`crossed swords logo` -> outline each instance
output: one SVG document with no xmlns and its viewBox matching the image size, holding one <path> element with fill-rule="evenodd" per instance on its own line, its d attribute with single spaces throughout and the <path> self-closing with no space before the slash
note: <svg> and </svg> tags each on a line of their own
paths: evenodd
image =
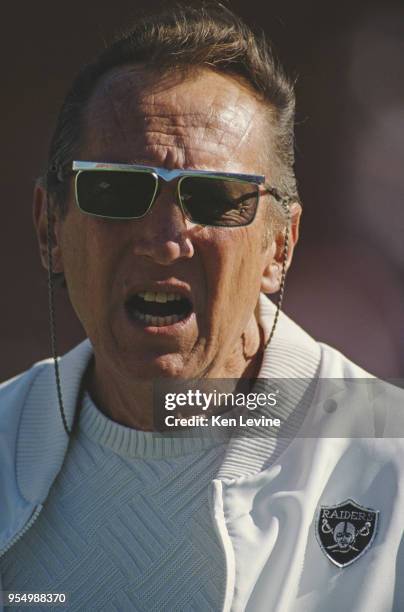
<svg viewBox="0 0 404 612">
<path fill-rule="evenodd" d="M 335 544 L 326 547 L 327 550 L 333 550 L 338 548 L 340 553 L 346 553 L 352 550 L 358 552 L 360 550 L 354 546 L 358 537 L 366 537 L 370 535 L 371 524 L 368 520 L 362 528 L 357 530 L 351 522 L 347 521 L 341 521 L 336 525 L 334 529 L 329 525 L 327 518 L 323 518 L 322 521 L 321 530 L 324 534 L 328 534 L 332 533 Z"/>
</svg>

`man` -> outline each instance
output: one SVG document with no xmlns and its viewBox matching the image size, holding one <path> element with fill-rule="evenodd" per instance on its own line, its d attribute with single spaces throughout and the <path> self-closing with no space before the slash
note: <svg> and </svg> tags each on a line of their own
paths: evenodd
<svg viewBox="0 0 404 612">
<path fill-rule="evenodd" d="M 210 6 L 202 9 L 178 8 L 142 19 L 78 75 L 63 105 L 51 146 L 47 172 L 34 191 L 34 216 L 42 261 L 49 274 L 52 343 L 55 339 L 52 297 L 54 276 L 63 274 L 72 304 L 89 339 L 54 364 L 46 360 L 1 387 L 1 463 L 0 572 L 5 603 L 24 602 L 20 593 L 65 595 L 70 610 L 388 610 L 404 608 L 399 578 L 403 556 L 400 547 L 404 517 L 402 464 L 404 449 L 400 436 L 400 391 L 365 386 L 367 414 L 362 415 L 364 385 L 319 385 L 319 379 L 354 379 L 368 376 L 330 347 L 320 345 L 274 307 L 265 294 L 281 293 L 297 239 L 301 211 L 293 171 L 293 89 L 261 40 L 224 7 Z M 209 426 L 158 434 L 156 420 L 165 409 L 152 399 L 156 381 L 227 381 L 249 381 L 257 379 L 278 379 L 278 401 L 256 414 L 280 417 L 283 434 L 269 433 L 267 424 L 240 435 L 243 420 L 237 415 L 238 427 L 223 438 L 211 424 L 216 415 L 235 415 L 221 403 L 205 412 Z M 49 601 L 39 597 L 29 600 L 38 609 Z"/>
</svg>

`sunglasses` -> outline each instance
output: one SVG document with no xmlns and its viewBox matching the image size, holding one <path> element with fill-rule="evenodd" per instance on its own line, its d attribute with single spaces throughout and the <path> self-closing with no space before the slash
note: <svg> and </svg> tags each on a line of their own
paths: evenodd
<svg viewBox="0 0 404 612">
<path fill-rule="evenodd" d="M 239 227 L 251 224 L 255 218 L 262 188 L 279 201 L 283 200 L 277 190 L 265 184 L 265 177 L 261 175 L 239 174 L 197 170 L 169 170 L 161 168 L 136 165 L 78 161 L 73 161 L 72 168 L 75 178 L 75 194 L 77 205 L 83 213 L 106 219 L 125 220 L 141 219 L 149 213 L 160 191 L 162 181 L 168 182 L 177 179 L 177 201 L 185 217 L 193 223 L 206 226 L 223 227 Z"/>
</svg>

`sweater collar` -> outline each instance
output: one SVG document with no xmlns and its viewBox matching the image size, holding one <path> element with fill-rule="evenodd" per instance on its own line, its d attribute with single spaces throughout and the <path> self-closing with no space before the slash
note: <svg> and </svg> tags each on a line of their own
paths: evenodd
<svg viewBox="0 0 404 612">
<path fill-rule="evenodd" d="M 165 460 L 202 452 L 225 443 L 225 439 L 216 428 L 202 427 L 197 427 L 181 432 L 176 432 L 175 437 L 151 431 L 143 431 L 125 426 L 110 419 L 95 405 L 88 393 L 84 393 L 79 421 L 79 435 L 83 434 L 97 444 L 118 454 L 128 459 L 159 460 Z"/>
<path fill-rule="evenodd" d="M 61 468 L 69 443 L 59 413 L 52 360 L 47 360 L 39 369 L 27 398 L 22 415 L 17 450 L 17 479 L 21 492 L 25 499 L 34 503 L 41 503 L 46 499 L 49 489 Z M 301 399 L 309 396 L 310 380 L 315 377 L 320 363 L 321 348 L 311 337 L 281 312 L 276 331 L 270 345 L 264 352 L 259 379 L 280 378 L 290 381 L 287 397 L 280 408 L 283 412 L 282 420 L 288 424 L 287 438 L 293 437 L 298 428 L 298 423 L 289 422 L 295 406 Z M 227 453 L 218 477 L 226 480 L 259 472 L 267 465 L 269 460 L 282 450 L 288 443 L 272 436 L 253 435 L 248 437 L 235 435 L 229 444 Z M 90 342 L 86 340 L 60 359 L 60 370 L 66 419 L 70 429 L 73 423 L 82 379 L 93 352 Z M 262 293 L 256 311 L 256 316 L 267 337 L 273 321 L 275 306 Z"/>
</svg>

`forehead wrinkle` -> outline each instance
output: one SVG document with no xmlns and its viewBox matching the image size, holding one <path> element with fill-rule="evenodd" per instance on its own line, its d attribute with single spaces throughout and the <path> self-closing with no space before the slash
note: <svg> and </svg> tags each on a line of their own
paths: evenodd
<svg viewBox="0 0 404 612">
<path fill-rule="evenodd" d="M 154 142 L 157 140 L 157 144 L 174 145 L 193 149 L 194 150 L 208 150 L 209 147 L 216 148 L 221 148 L 227 145 L 231 135 L 224 128 L 211 125 L 204 125 L 199 122 L 189 126 L 179 128 L 168 122 L 164 126 L 160 126 L 160 121 L 154 126 L 152 121 L 147 121 L 148 124 L 143 134 L 143 139 L 145 143 Z M 201 146 L 202 142 L 205 146 Z"/>
<path fill-rule="evenodd" d="M 258 102 L 252 106 L 250 93 L 240 89 L 233 94 L 234 90 L 214 91 L 206 103 L 205 108 L 201 108 L 200 99 L 194 104 L 194 98 L 183 94 L 181 89 L 172 91 L 170 97 L 165 101 L 166 90 L 162 89 L 160 82 L 158 88 L 143 87 L 143 82 L 139 80 L 142 73 L 134 71 L 134 76 L 127 74 L 111 75 L 102 81 L 94 93 L 91 107 L 90 124 L 97 132 L 92 134 L 105 150 L 98 154 L 119 153 L 119 157 L 134 160 L 138 153 L 142 157 L 141 149 L 161 151 L 158 157 L 162 158 L 163 148 L 177 151 L 175 157 L 181 157 L 183 167 L 197 167 L 192 158 L 203 157 L 204 153 L 217 155 L 223 162 L 223 167 L 227 167 L 230 160 L 236 162 L 240 148 L 248 139 L 254 128 L 254 121 L 260 106 Z M 166 160 L 171 155 L 167 151 Z M 197 163 L 201 169 L 203 164 Z"/>
<path fill-rule="evenodd" d="M 234 121 L 236 113 L 222 107 L 218 108 L 212 107 L 207 111 L 193 110 L 185 111 L 182 109 L 174 110 L 172 104 L 145 104 L 143 103 L 134 108 L 130 119 L 140 119 L 148 132 L 162 132 L 163 128 L 169 134 L 174 134 L 182 135 L 181 129 L 194 129 L 209 133 L 212 135 L 218 134 L 220 140 L 225 135 L 232 135 L 236 138 L 235 122 Z M 156 122 L 158 125 L 158 129 L 153 128 Z"/>
<path fill-rule="evenodd" d="M 222 126 L 217 123 L 206 121 L 206 115 L 199 113 L 190 113 L 186 116 L 182 113 L 175 115 L 171 114 L 163 115 L 150 115 L 150 113 L 147 115 L 143 115 L 144 121 L 145 133 L 152 134 L 154 133 L 159 134 L 165 133 L 169 136 L 173 136 L 178 138 L 195 137 L 195 134 L 199 138 L 205 134 L 209 134 L 209 138 L 215 138 L 220 139 L 226 131 L 226 126 Z"/>
<path fill-rule="evenodd" d="M 220 171 L 229 171 L 229 163 L 228 150 L 220 151 L 216 151 L 217 162 L 214 164 L 206 164 L 206 161 L 198 160 L 198 153 L 203 157 L 205 153 L 212 154 L 212 148 L 196 147 L 192 147 L 192 151 L 181 143 L 168 145 L 155 142 L 145 145 L 143 149 L 146 156 L 136 156 L 131 158 L 131 162 L 147 165 L 157 165 L 166 166 L 168 158 L 170 161 L 170 167 L 175 168 L 175 167 L 187 169 L 201 169 Z M 150 158 L 146 155 L 149 151 L 151 159 L 160 158 L 158 163 L 151 163 Z M 240 170 L 235 167 L 234 171 Z"/>
<path fill-rule="evenodd" d="M 219 131 L 234 131 L 235 124 L 239 125 L 244 114 L 244 104 L 234 104 L 226 105 L 221 97 L 217 93 L 207 106 L 207 110 L 203 111 L 199 108 L 192 108 L 192 100 L 188 102 L 188 109 L 186 105 L 186 99 L 177 91 L 169 102 L 158 100 L 159 94 L 138 89 L 131 80 L 125 79 L 121 76 L 102 81 L 95 95 L 94 101 L 96 108 L 105 117 L 110 111 L 123 135 L 125 131 L 123 126 L 129 116 L 146 124 L 155 120 L 163 121 L 167 126 L 170 122 L 173 127 L 202 127 Z M 241 93 L 238 97 L 242 100 L 246 96 Z"/>
<path fill-rule="evenodd" d="M 120 134 L 126 146 L 126 151 L 131 152 L 136 147 L 146 148 L 150 150 L 153 146 L 158 147 L 176 148 L 182 150 L 184 161 L 188 166 L 193 164 L 189 161 L 189 153 L 210 153 L 219 151 L 221 156 L 228 157 L 230 151 L 236 149 L 240 139 L 236 131 L 229 124 L 219 125 L 223 122 L 209 121 L 201 121 L 202 116 L 205 120 L 206 114 L 190 113 L 186 116 L 191 120 L 186 122 L 183 115 L 178 117 L 159 114 L 158 116 L 146 117 L 142 112 L 130 116 L 134 124 L 133 129 L 126 126 L 114 116 L 114 126 L 118 125 Z M 119 150 L 120 143 L 116 141 L 116 134 L 107 127 L 109 124 L 103 121 L 101 116 L 101 129 L 98 133 L 98 137 L 102 136 L 108 151 Z M 142 121 L 142 128 L 136 127 L 136 123 Z M 162 124 L 161 118 L 167 119 Z"/>
<path fill-rule="evenodd" d="M 109 149 L 117 139 L 116 127 L 119 131 L 119 136 L 128 147 L 133 146 L 136 142 L 140 145 L 149 143 L 158 137 L 159 144 L 196 147 L 195 142 L 206 142 L 207 146 L 229 146 L 233 141 L 236 148 L 238 140 L 236 131 L 232 127 L 231 122 L 218 121 L 213 118 L 214 111 L 207 113 L 192 112 L 175 114 L 162 111 L 161 106 L 158 112 L 152 115 L 141 108 L 137 108 L 130 114 L 129 121 L 125 121 L 109 97 L 105 103 L 97 107 L 90 117 L 90 127 L 97 129 L 97 137 L 102 139 Z M 113 124 L 105 119 L 113 115 Z M 203 147 L 198 147 L 201 151 Z"/>
<path fill-rule="evenodd" d="M 217 149 L 226 149 L 225 153 L 232 156 L 249 138 L 254 128 L 257 113 L 240 113 L 238 108 L 225 108 L 221 105 L 212 105 L 207 112 L 194 112 L 174 114 L 164 107 L 164 113 L 161 105 L 156 115 L 146 117 L 145 122 L 147 126 L 146 133 L 146 139 L 165 134 L 173 136 L 175 145 L 190 146 L 196 151 L 203 152 L 209 145 Z M 161 119 L 163 119 L 164 130 L 161 125 Z M 188 134 L 186 130 L 196 130 Z M 200 143 L 206 143 L 207 147 L 203 147 Z M 157 129 L 153 126 L 157 123 Z"/>
<path fill-rule="evenodd" d="M 196 153 L 206 153 L 210 155 L 213 153 L 227 159 L 237 148 L 240 141 L 244 139 L 245 135 L 244 133 L 241 138 L 232 130 L 225 129 L 229 126 L 219 126 L 214 124 L 204 125 L 197 121 L 183 128 L 177 126 L 173 126 L 169 120 L 163 127 L 160 127 L 160 122 L 156 122 L 155 127 L 152 120 L 147 122 L 149 124 L 141 136 L 139 136 L 145 147 L 164 146 L 168 148 L 174 147 L 183 151 L 184 163 L 188 166 L 192 166 L 190 159 Z"/>
</svg>

